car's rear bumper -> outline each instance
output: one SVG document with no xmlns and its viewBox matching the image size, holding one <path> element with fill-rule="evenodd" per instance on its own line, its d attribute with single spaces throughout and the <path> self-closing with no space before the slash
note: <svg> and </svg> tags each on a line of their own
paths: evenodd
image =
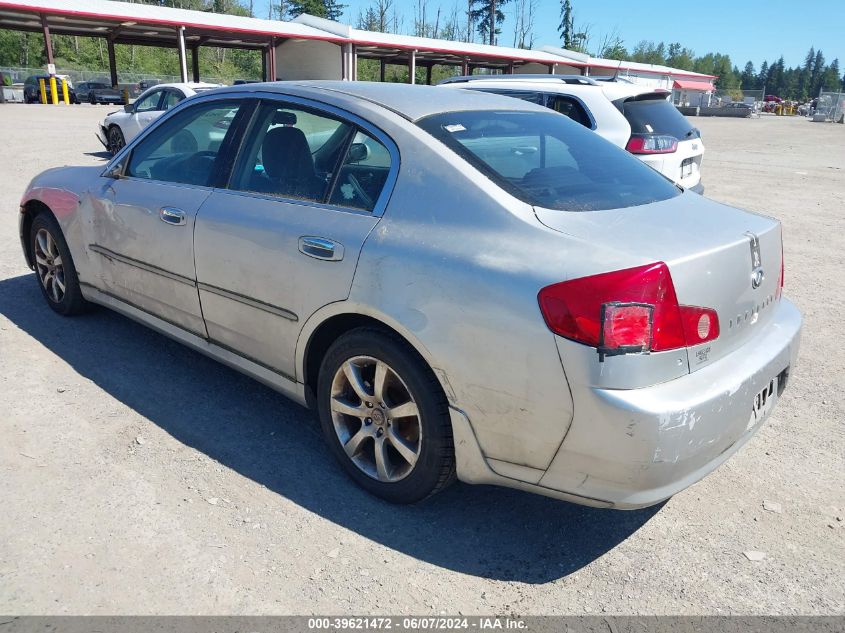
<svg viewBox="0 0 845 633">
<path fill-rule="evenodd" d="M 618 390 L 572 386 L 575 414 L 571 427 L 558 453 L 538 484 L 538 492 L 548 489 L 625 509 L 649 506 L 663 501 L 699 480 L 716 468 L 741 447 L 760 427 L 776 403 L 795 364 L 800 341 L 801 315 L 790 301 L 782 299 L 773 318 L 759 334 L 740 349 L 702 369 L 667 382 L 640 389 Z M 756 396 L 778 377 L 782 381 L 771 397 L 775 399 L 764 415 L 752 421 L 752 406 Z"/>
<path fill-rule="evenodd" d="M 688 190 L 703 196 L 705 189 L 702 182 L 700 182 L 696 185 L 688 188 Z"/>
</svg>

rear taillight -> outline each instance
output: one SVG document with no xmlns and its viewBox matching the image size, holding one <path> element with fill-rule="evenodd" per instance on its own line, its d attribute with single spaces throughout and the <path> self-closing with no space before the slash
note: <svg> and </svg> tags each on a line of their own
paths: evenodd
<svg viewBox="0 0 845 633">
<path fill-rule="evenodd" d="M 719 323 L 717 313 L 709 308 L 679 305 L 669 270 L 664 262 L 566 281 L 543 288 L 538 295 L 540 309 L 549 328 L 560 336 L 595 347 L 603 355 L 673 350 L 706 342 L 719 337 Z"/>
<path fill-rule="evenodd" d="M 678 139 L 670 135 L 648 134 L 637 134 L 632 135 L 626 146 L 627 151 L 634 154 L 659 154 L 674 153 L 678 147 Z"/>
</svg>

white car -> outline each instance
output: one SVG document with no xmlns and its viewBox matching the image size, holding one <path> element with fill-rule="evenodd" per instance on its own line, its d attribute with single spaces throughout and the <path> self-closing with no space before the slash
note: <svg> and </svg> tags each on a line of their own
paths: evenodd
<svg viewBox="0 0 845 633">
<path fill-rule="evenodd" d="M 557 75 L 487 75 L 449 78 L 439 84 L 447 87 L 479 90 L 518 98 L 548 107 L 569 117 L 640 158 L 644 162 L 682 187 L 703 194 L 700 171 L 704 150 L 699 131 L 669 102 L 670 92 L 610 78 L 602 80 L 581 76 Z"/>
<path fill-rule="evenodd" d="M 97 137 L 110 153 L 115 154 L 137 135 L 143 129 L 165 112 L 190 96 L 216 88 L 221 87 L 221 84 L 202 83 L 171 83 L 169 84 L 158 84 L 147 89 L 131 104 L 125 105 L 123 109 L 107 115 L 97 131 Z"/>
</svg>

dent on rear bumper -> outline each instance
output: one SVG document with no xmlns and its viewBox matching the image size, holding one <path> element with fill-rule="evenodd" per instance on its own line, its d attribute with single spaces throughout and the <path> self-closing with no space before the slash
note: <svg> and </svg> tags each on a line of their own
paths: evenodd
<svg viewBox="0 0 845 633">
<path fill-rule="evenodd" d="M 668 382 L 641 389 L 617 390 L 572 386 L 575 414 L 572 425 L 558 453 L 539 483 L 541 488 L 609 503 L 618 508 L 638 508 L 659 503 L 694 483 L 716 468 L 741 447 L 762 425 L 762 421 L 749 428 L 752 400 L 772 379 L 785 370 L 794 368 L 800 341 L 801 315 L 792 303 L 783 298 L 778 307 L 776 316 L 759 335 L 735 352 L 705 368 Z"/>
</svg>

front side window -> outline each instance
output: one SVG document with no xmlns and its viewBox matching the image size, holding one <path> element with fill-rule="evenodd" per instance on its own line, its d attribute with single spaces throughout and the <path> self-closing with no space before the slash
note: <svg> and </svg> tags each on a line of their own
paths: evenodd
<svg viewBox="0 0 845 633">
<path fill-rule="evenodd" d="M 161 90 L 156 90 L 136 101 L 134 106 L 134 110 L 136 113 L 154 111 L 158 110 L 159 101 L 161 96 Z"/>
<path fill-rule="evenodd" d="M 550 112 L 490 111 L 465 111 L 432 115 L 417 122 L 420 127 L 434 136 L 490 178 L 496 184 L 516 197 L 530 204 L 556 210 L 585 211 L 632 207 L 671 198 L 681 192 L 671 182 L 636 158 L 580 125 Z"/>
<path fill-rule="evenodd" d="M 220 150 L 226 140 L 239 107 L 239 101 L 215 101 L 195 105 L 172 116 L 147 136 L 133 149 L 126 172 L 126 176 L 167 182 L 210 186 Z"/>
<path fill-rule="evenodd" d="M 161 109 L 165 111 L 170 109 L 182 101 L 185 98 L 182 94 L 172 90 L 167 90 L 164 95 L 164 98 L 161 105 Z"/>
</svg>

